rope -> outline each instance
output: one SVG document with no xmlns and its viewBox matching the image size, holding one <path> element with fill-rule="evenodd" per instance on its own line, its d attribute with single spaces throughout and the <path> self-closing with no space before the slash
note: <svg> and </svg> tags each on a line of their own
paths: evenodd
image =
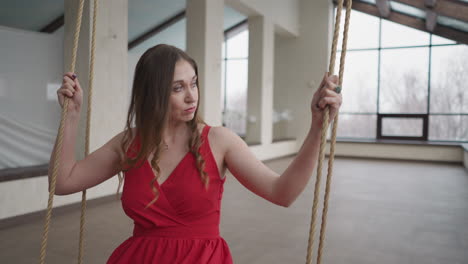
<svg viewBox="0 0 468 264">
<path fill-rule="evenodd" d="M 91 41 L 90 67 L 89 70 L 88 96 L 87 113 L 87 121 L 85 139 L 85 156 L 88 156 L 90 152 L 90 139 L 91 117 L 92 106 L 93 90 L 94 71 L 95 53 L 95 47 L 96 25 L 97 18 L 98 0 L 93 0 L 93 13 Z M 80 224 L 79 247 L 78 258 L 78 264 L 83 264 L 84 248 L 84 236 L 85 228 L 86 206 L 86 200 L 87 202 L 86 193 L 87 193 L 85 189 L 82 193 L 81 211 Z"/>
<path fill-rule="evenodd" d="M 325 157 L 324 153 L 327 139 L 327 130 L 329 123 L 329 107 L 326 108 L 323 114 L 323 120 L 321 132 L 321 140 L 314 193 L 314 198 L 313 202 L 307 253 L 306 264 L 310 264 L 312 260 L 312 253 L 315 234 L 315 227 L 317 219 L 317 209 L 319 192 L 322 173 L 323 162 Z M 324 205 L 322 215 L 318 253 L 317 260 L 317 264 L 320 264 L 323 252 L 323 247 L 325 235 L 326 223 L 326 219 L 328 211 L 328 205 L 332 174 L 333 170 L 334 152 L 335 147 L 338 119 L 338 112 L 334 118 L 330 154 L 328 166 L 328 170 L 324 200 Z M 340 23 L 343 4 L 343 0 L 339 0 L 338 3 L 333 39 L 329 68 L 329 73 L 333 73 L 334 71 Z M 343 40 L 342 53 L 340 59 L 339 84 L 341 86 L 342 84 L 346 51 L 347 40 L 350 16 L 350 11 L 352 0 L 348 0 Z"/>
<path fill-rule="evenodd" d="M 332 134 L 328 164 L 328 169 L 326 185 L 325 193 L 324 198 L 324 205 L 322 215 L 321 229 L 320 233 L 318 253 L 317 258 L 317 264 L 320 264 L 323 252 L 323 250 L 327 220 L 329 198 L 331 185 L 331 181 L 333 170 L 333 166 L 335 151 L 336 138 L 337 134 L 338 120 L 338 112 L 333 121 Z M 347 3 L 347 7 L 345 21 L 343 40 L 342 47 L 342 52 L 340 58 L 339 80 L 338 83 L 341 87 L 343 81 L 343 77 L 344 71 L 345 61 L 347 46 L 347 42 L 352 1 L 348 0 Z"/>
<path fill-rule="evenodd" d="M 39 264 L 44 264 L 45 262 L 48 239 L 48 236 L 51 219 L 54 195 L 56 188 L 56 182 L 58 171 L 60 164 L 60 158 L 63 142 L 65 122 L 67 118 L 69 100 L 66 96 L 63 104 L 62 113 L 57 140 L 57 144 L 54 156 L 54 165 L 52 173 L 52 178 L 50 184 L 50 189 L 47 210 L 41 245 Z M 75 72 L 78 46 L 82 21 L 82 17 L 84 6 L 84 0 L 79 0 L 78 10 L 76 20 L 71 59 L 70 72 Z M 79 263 L 81 263 L 82 241 L 82 232 L 80 232 L 80 250 Z M 83 230 L 84 220 L 84 213 L 83 202 L 82 205 L 82 212 L 81 231 Z M 93 39 L 95 32 L 95 15 L 94 13 L 93 30 Z M 86 146 L 86 151 L 88 151 L 89 146 Z M 87 143 L 89 142 L 89 138 L 87 136 Z M 83 196 L 85 200 L 85 191 Z"/>
</svg>

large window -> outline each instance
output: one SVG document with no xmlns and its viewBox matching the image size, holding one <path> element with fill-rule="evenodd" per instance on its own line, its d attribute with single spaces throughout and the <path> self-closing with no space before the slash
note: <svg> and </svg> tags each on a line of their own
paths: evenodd
<svg viewBox="0 0 468 264">
<path fill-rule="evenodd" d="M 225 33 L 225 40 L 223 44 L 222 79 L 222 95 L 223 125 L 229 128 L 241 136 L 245 136 L 246 132 L 247 106 L 248 65 L 248 43 L 249 33 L 247 23 L 244 23 L 230 30 Z"/>
<path fill-rule="evenodd" d="M 468 141 L 468 73 L 468 46 L 449 40 L 353 10 L 348 42 L 348 48 L 343 85 L 343 103 L 340 114 L 338 138 L 366 138 L 411 139 L 435 141 Z M 338 72 L 340 52 L 336 61 L 336 72 Z M 339 47 L 341 48 L 341 33 Z"/>
</svg>

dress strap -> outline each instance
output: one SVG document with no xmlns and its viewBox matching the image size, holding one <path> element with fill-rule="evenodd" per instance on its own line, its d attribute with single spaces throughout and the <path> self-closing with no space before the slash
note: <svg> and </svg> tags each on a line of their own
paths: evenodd
<svg viewBox="0 0 468 264">
<path fill-rule="evenodd" d="M 201 137 L 204 139 L 207 138 L 209 131 L 211 128 L 209 125 L 205 124 L 204 128 L 203 129 Z"/>
</svg>

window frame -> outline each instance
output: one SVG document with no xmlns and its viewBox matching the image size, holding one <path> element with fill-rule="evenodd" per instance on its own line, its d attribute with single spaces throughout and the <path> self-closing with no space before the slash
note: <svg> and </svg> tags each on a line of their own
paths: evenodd
<svg viewBox="0 0 468 264">
<path fill-rule="evenodd" d="M 428 127 L 429 123 L 428 122 L 429 116 L 426 114 L 377 114 L 377 139 L 381 139 L 410 140 L 420 140 L 427 141 L 428 139 Z M 383 119 L 387 119 L 385 118 L 398 118 L 419 119 L 423 119 L 422 135 L 421 137 L 403 136 L 387 136 L 383 135 L 383 131 L 382 127 Z"/>
<path fill-rule="evenodd" d="M 377 107 L 376 112 L 365 112 L 368 114 L 372 114 L 377 115 L 377 122 L 375 138 L 355 138 L 358 140 L 388 140 L 409 141 L 422 141 L 430 143 L 442 142 L 465 143 L 468 141 L 456 140 L 430 140 L 429 137 L 429 121 L 431 116 L 449 115 L 466 116 L 468 113 L 448 113 L 444 114 L 438 113 L 431 114 L 431 79 L 432 57 L 432 53 L 433 47 L 452 46 L 465 45 L 461 43 L 443 44 L 433 44 L 433 34 L 429 33 L 429 45 L 398 46 L 394 47 L 382 47 L 382 23 L 384 19 L 379 17 L 375 18 L 379 20 L 378 41 L 378 48 L 347 49 L 347 52 L 372 50 L 378 52 L 377 82 L 376 86 L 377 92 Z M 429 57 L 427 70 L 428 78 L 427 91 L 428 91 L 426 100 L 427 102 L 427 106 L 426 113 L 420 113 L 416 114 L 412 113 L 389 113 L 380 111 L 381 91 L 380 83 L 381 77 L 381 58 L 383 50 L 389 50 L 413 48 L 418 48 L 420 47 L 427 47 Z M 382 118 L 421 118 L 423 121 L 423 125 L 422 129 L 423 133 L 422 137 L 402 136 L 384 136 L 382 133 Z M 356 115 L 363 114 L 358 112 L 340 111 L 340 114 Z M 347 141 L 351 138 L 344 136 L 338 136 L 337 138 L 338 142 L 342 139 Z M 352 12 L 357 12 L 364 13 L 360 11 L 352 10 Z M 338 48 L 337 52 L 341 52 L 342 50 Z M 408 27 L 404 25 L 399 25 L 403 27 Z M 336 12 L 336 7 L 333 11 Z"/>
<path fill-rule="evenodd" d="M 228 55 L 227 48 L 228 50 L 227 40 L 241 33 L 245 30 L 248 30 L 248 21 L 249 20 L 245 19 L 224 31 L 224 49 L 223 53 L 226 56 L 222 57 L 222 62 L 224 66 L 223 69 L 224 69 L 222 73 L 223 77 L 223 96 L 222 100 L 223 104 L 222 109 L 222 126 L 226 126 L 225 118 L 224 117 L 226 113 L 227 103 L 227 73 L 228 61 L 237 60 L 245 60 L 248 62 L 249 57 L 241 58 L 242 57 L 236 58 L 228 58 L 227 53 Z M 246 136 L 241 134 L 240 136 L 243 138 Z"/>
</svg>

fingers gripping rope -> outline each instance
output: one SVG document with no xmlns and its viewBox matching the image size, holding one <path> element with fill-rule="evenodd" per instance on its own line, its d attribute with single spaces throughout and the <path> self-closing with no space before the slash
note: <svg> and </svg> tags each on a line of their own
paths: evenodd
<svg viewBox="0 0 468 264">
<path fill-rule="evenodd" d="M 62 116 L 59 128 L 56 151 L 54 158 L 54 165 L 52 173 L 48 203 L 42 238 L 39 263 L 43 264 L 45 261 L 48 238 L 49 228 L 51 220 L 54 194 L 55 194 L 57 174 L 60 163 L 60 159 L 63 142 L 64 125 L 67 117 L 69 99 L 65 98 L 64 104 L 62 110 Z M 87 119 L 86 136 L 85 155 L 89 155 L 90 114 L 91 112 L 92 85 L 93 81 L 94 63 L 95 40 L 96 28 L 97 6 L 97 0 L 94 0 L 93 22 L 92 35 L 91 54 L 89 78 L 89 89 L 88 100 Z M 84 0 L 79 0 L 79 3 L 75 27 L 74 38 L 73 42 L 71 63 L 70 68 L 70 72 L 75 72 L 78 45 L 84 6 Z M 86 191 L 83 191 L 82 199 L 80 229 L 79 254 L 78 259 L 78 263 L 82 264 L 83 252 L 84 228 L 85 219 L 86 197 Z"/>
<path fill-rule="evenodd" d="M 313 247 L 315 235 L 315 228 L 317 216 L 318 199 L 324 158 L 324 154 L 326 143 L 327 130 L 329 122 L 329 107 L 327 106 L 324 112 L 324 115 L 321 134 L 321 140 L 315 185 L 311 219 L 307 251 L 306 264 L 311 264 Z M 338 112 L 333 122 L 332 135 L 329 158 L 328 169 L 323 209 L 317 258 L 317 264 L 321 264 L 327 219 L 329 195 L 331 186 L 331 180 L 333 169 L 333 165 L 336 139 L 338 119 Z M 351 8 L 352 4 L 352 0 L 347 0 L 347 6 L 343 39 L 342 52 L 340 59 L 339 82 L 338 86 L 342 86 L 345 61 L 348 34 Z M 341 16 L 343 5 L 343 0 L 339 0 L 335 24 L 329 70 L 330 74 L 334 72 L 335 61 Z"/>
</svg>

